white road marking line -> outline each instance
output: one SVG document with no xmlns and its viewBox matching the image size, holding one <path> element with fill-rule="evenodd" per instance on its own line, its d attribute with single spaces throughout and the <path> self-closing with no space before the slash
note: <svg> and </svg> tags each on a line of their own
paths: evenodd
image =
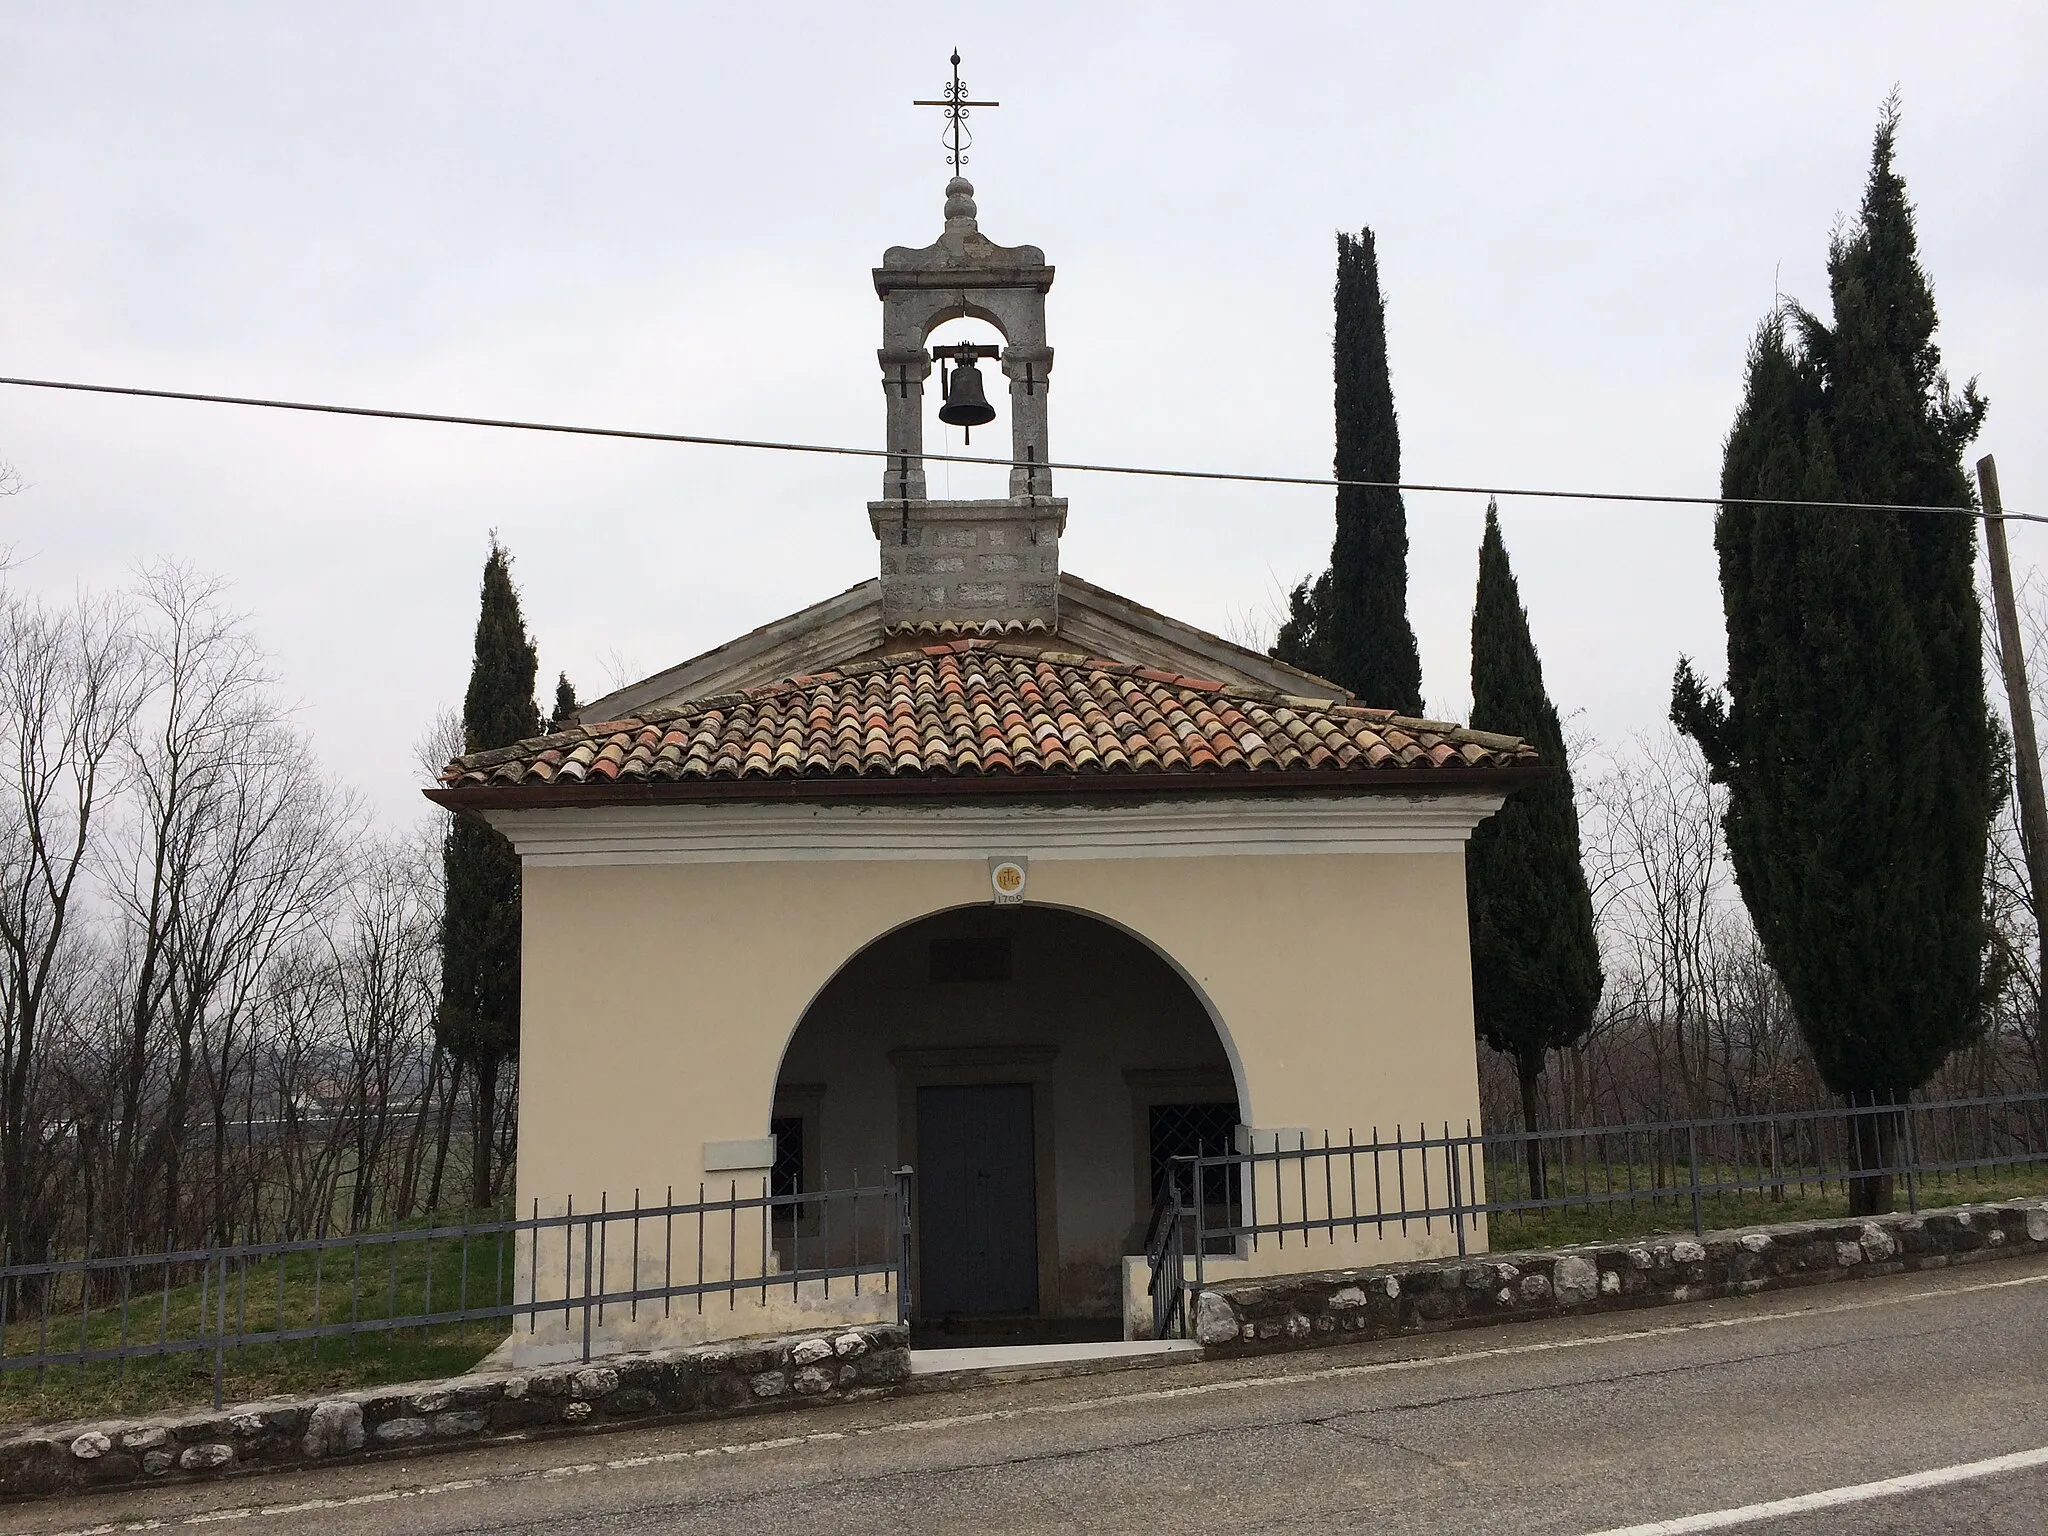
<svg viewBox="0 0 2048 1536">
<path fill-rule="evenodd" d="M 885 1435 L 956 1428 L 1256 1389 L 1278 1387 L 1670 1337 L 1779 1321 L 1857 1312 L 1945 1296 L 1965 1295 L 2048 1283 L 2048 1272 L 2011 1279 L 1928 1289 L 1825 1306 L 1802 1307 L 1557 1340 L 1497 1346 L 1099 1396 L 1058 1403 L 1041 1404 L 713 1446 L 625 1456 L 601 1462 L 581 1462 L 374 1492 L 269 1505 L 251 1504 L 168 1519 L 156 1518 L 78 1528 L 49 1536 L 117 1536 L 255 1517 L 349 1508 L 522 1482 L 552 1480 L 676 1463 L 712 1456 L 738 1455 Z M 1714 1527 L 1673 1525 L 1625 1528 L 1630 1536 Z M 1619 1530 L 1593 1536 L 1625 1536 Z"/>
<path fill-rule="evenodd" d="M 1993 1458 L 1767 1502 L 1596 1532 L 1591 1536 L 1686 1536 L 1691 1533 L 1722 1529 L 1878 1499 L 1888 1498 L 2048 1465 L 2048 1446 Z"/>
</svg>

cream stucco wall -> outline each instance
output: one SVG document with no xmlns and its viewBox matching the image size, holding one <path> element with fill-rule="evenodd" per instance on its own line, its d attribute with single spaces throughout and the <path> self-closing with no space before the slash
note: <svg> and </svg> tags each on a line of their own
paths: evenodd
<svg viewBox="0 0 2048 1536">
<path fill-rule="evenodd" d="M 518 1189 L 522 1213 L 649 1197 L 694 1195 L 705 1175 L 705 1143 L 765 1137 L 785 1051 L 800 1019 L 847 962 L 876 940 L 929 914 L 990 902 L 986 856 L 804 858 L 796 847 L 769 857 L 662 857 L 612 849 L 595 862 L 566 852 L 560 815 L 541 858 L 514 815 L 497 819 L 526 852 Z M 1140 939 L 1183 976 L 1212 1015 L 1237 1076 L 1242 1117 L 1259 1130 L 1304 1129 L 1312 1139 L 1424 1122 L 1461 1128 L 1478 1116 L 1463 872 L 1462 836 L 1493 803 L 1483 802 L 1450 839 L 1421 840 L 1427 851 L 1379 851 L 1331 837 L 1344 852 L 1309 851 L 1315 844 L 1253 843 L 1261 851 L 1204 853 L 1190 847 L 1094 849 L 1068 856 L 1044 839 L 1030 856 L 1027 901 L 1098 916 Z M 1227 1268 L 1281 1271 L 1448 1251 L 1452 1238 L 1440 1222 L 1436 1233 L 1311 1250 L 1272 1244 Z"/>
</svg>

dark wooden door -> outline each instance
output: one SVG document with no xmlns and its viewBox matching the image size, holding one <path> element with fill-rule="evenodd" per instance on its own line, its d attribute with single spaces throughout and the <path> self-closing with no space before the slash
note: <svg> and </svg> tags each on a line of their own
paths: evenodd
<svg viewBox="0 0 2048 1536">
<path fill-rule="evenodd" d="M 916 1168 L 922 1280 L 921 1314 L 926 1318 L 1029 1313 L 1036 1310 L 1038 1270 L 1032 1087 L 1026 1083 L 919 1088 L 917 1096 L 918 1158 Z"/>
</svg>

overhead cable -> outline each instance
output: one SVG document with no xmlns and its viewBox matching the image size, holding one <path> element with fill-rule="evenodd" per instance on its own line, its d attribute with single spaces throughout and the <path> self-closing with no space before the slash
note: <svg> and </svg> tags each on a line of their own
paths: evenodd
<svg viewBox="0 0 2048 1536">
<path fill-rule="evenodd" d="M 1758 506 L 1889 513 L 1941 513 L 1981 518 L 1988 515 L 1976 507 L 1666 494 L 1401 481 L 1385 481 L 1048 460 L 1038 461 L 925 452 L 910 456 L 884 448 L 858 447 L 557 423 L 29 378 L 0 377 L 0 385 L 94 394 L 227 405 L 319 414 L 623 440 L 845 457 L 911 459 L 941 463 L 1248 484 L 1392 490 L 1403 492 L 1686 506 Z M 2004 520 L 2048 523 L 2048 515 L 2006 511 Z"/>
</svg>

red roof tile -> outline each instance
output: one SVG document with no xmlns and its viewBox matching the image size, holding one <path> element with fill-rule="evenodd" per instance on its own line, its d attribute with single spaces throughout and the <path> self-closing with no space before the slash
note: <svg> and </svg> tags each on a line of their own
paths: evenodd
<svg viewBox="0 0 2048 1536">
<path fill-rule="evenodd" d="M 650 711 L 645 716 L 577 726 L 561 733 L 455 759 L 440 775 L 443 787 L 499 787 L 863 777 L 893 778 L 1201 774 L 1223 781 L 1268 772 L 1529 768 L 1537 765 L 1534 750 L 1519 740 L 1356 705 L 1340 705 L 989 639 L 960 639 L 732 694 Z"/>
</svg>

